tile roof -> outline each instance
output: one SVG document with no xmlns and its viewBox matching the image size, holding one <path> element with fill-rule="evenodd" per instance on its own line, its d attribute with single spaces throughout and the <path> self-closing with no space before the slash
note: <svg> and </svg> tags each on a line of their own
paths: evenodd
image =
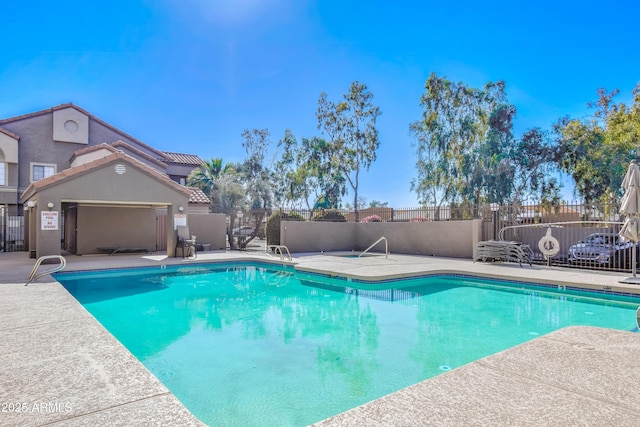
<svg viewBox="0 0 640 427">
<path fill-rule="evenodd" d="M 196 155 L 190 154 L 179 153 L 167 152 L 162 153 L 168 158 L 170 162 L 175 163 L 190 165 L 199 166 L 205 162 Z"/>
<path fill-rule="evenodd" d="M 187 189 L 191 191 L 191 195 L 189 201 L 190 204 L 210 204 L 210 200 L 202 190 L 198 188 L 194 187 L 187 187 Z"/>
<path fill-rule="evenodd" d="M 1 127 L 0 128 L 0 133 L 2 133 L 13 138 L 17 140 L 21 139 L 20 138 L 19 136 Z"/>
<path fill-rule="evenodd" d="M 187 196 L 191 195 L 190 190 L 170 179 L 167 175 L 120 151 L 96 160 L 75 167 L 69 168 L 41 180 L 31 183 L 23 193 L 21 199 L 26 200 L 37 191 L 59 183 L 71 178 L 81 176 L 94 170 L 107 165 L 121 161 L 128 163 L 143 173 L 160 182 Z"/>
</svg>

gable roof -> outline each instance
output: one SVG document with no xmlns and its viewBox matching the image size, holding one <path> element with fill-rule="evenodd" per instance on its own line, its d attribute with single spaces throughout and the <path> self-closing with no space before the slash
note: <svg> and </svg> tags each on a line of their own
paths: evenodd
<svg viewBox="0 0 640 427">
<path fill-rule="evenodd" d="M 0 128 L 0 133 L 2 133 L 14 139 L 19 140 L 20 138 L 19 136 L 1 127 Z"/>
<path fill-rule="evenodd" d="M 166 152 L 162 153 L 168 158 L 171 163 L 175 163 L 188 165 L 201 166 L 204 162 L 199 156 L 191 154 L 180 153 Z"/>
<path fill-rule="evenodd" d="M 170 179 L 167 175 L 120 151 L 119 151 L 102 158 L 74 167 L 64 170 L 48 177 L 32 183 L 26 189 L 21 196 L 21 200 L 25 200 L 38 191 L 46 188 L 83 175 L 102 167 L 119 161 L 127 163 L 153 179 L 179 192 L 188 197 L 191 195 L 190 190 Z"/>
<path fill-rule="evenodd" d="M 26 114 L 0 120 L 0 125 L 39 116 L 52 113 L 55 111 L 72 108 L 83 114 L 87 115 L 92 120 L 100 124 L 121 135 L 126 139 L 130 139 L 138 144 L 155 153 L 161 158 L 169 160 L 164 153 L 137 139 L 93 115 L 80 107 L 71 103 L 65 103 L 67 104 L 62 104 L 46 109 Z"/>
<path fill-rule="evenodd" d="M 92 146 L 89 146 L 75 151 L 69 161 L 72 162 L 78 157 L 99 150 L 105 149 L 113 153 L 120 152 L 124 150 L 128 151 L 149 161 L 150 162 L 155 164 L 164 169 L 166 168 L 166 164 L 159 160 L 151 156 L 120 140 L 112 143 L 104 143 Z"/>
</svg>

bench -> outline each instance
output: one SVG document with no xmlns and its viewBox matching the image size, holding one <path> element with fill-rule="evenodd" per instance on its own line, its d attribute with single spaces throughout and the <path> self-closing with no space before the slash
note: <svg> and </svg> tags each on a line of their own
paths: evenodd
<svg viewBox="0 0 640 427">
<path fill-rule="evenodd" d="M 149 249 L 140 247 L 101 247 L 97 249 L 102 252 L 106 253 L 111 256 L 117 253 L 139 253 L 143 252 L 147 254 L 151 254 L 151 251 Z"/>
</svg>

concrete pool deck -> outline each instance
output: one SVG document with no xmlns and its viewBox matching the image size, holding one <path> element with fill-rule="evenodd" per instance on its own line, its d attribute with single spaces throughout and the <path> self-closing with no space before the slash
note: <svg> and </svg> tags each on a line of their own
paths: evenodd
<svg viewBox="0 0 640 427">
<path fill-rule="evenodd" d="M 0 253 L 0 406 L 0 425 L 40 426 L 125 425 L 202 425 L 134 356 L 112 336 L 60 285 L 47 276 L 25 287 L 24 283 L 35 262 L 24 253 Z M 640 334 L 592 327 L 570 327 L 552 333 L 448 372 L 317 423 L 322 426 L 378 425 L 618 425 L 639 425 L 640 404 L 634 391 L 640 381 Z M 621 292 L 640 293 L 640 286 L 619 284 L 626 274 L 500 264 L 476 263 L 466 260 L 397 255 L 364 257 L 359 259 L 317 254 L 304 256 L 293 254 L 298 269 L 369 279 L 453 272 Z M 168 259 L 163 255 L 67 256 L 67 271 L 147 266 L 241 259 L 252 259 L 282 263 L 278 258 L 258 252 L 246 253 L 209 252 L 199 254 L 198 260 Z"/>
</svg>

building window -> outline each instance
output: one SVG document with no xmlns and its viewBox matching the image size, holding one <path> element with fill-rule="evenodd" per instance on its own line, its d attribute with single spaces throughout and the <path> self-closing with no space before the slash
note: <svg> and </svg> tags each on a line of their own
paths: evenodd
<svg viewBox="0 0 640 427">
<path fill-rule="evenodd" d="M 32 164 L 32 174 L 31 181 L 34 182 L 48 177 L 56 173 L 56 165 L 36 164 Z"/>
<path fill-rule="evenodd" d="M 184 186 L 186 185 L 186 178 L 184 177 L 180 177 L 179 179 L 179 183 Z"/>
<path fill-rule="evenodd" d="M 6 172 L 7 168 L 6 167 L 6 163 L 2 162 L 0 162 L 0 186 L 5 186 L 7 185 Z"/>
</svg>

